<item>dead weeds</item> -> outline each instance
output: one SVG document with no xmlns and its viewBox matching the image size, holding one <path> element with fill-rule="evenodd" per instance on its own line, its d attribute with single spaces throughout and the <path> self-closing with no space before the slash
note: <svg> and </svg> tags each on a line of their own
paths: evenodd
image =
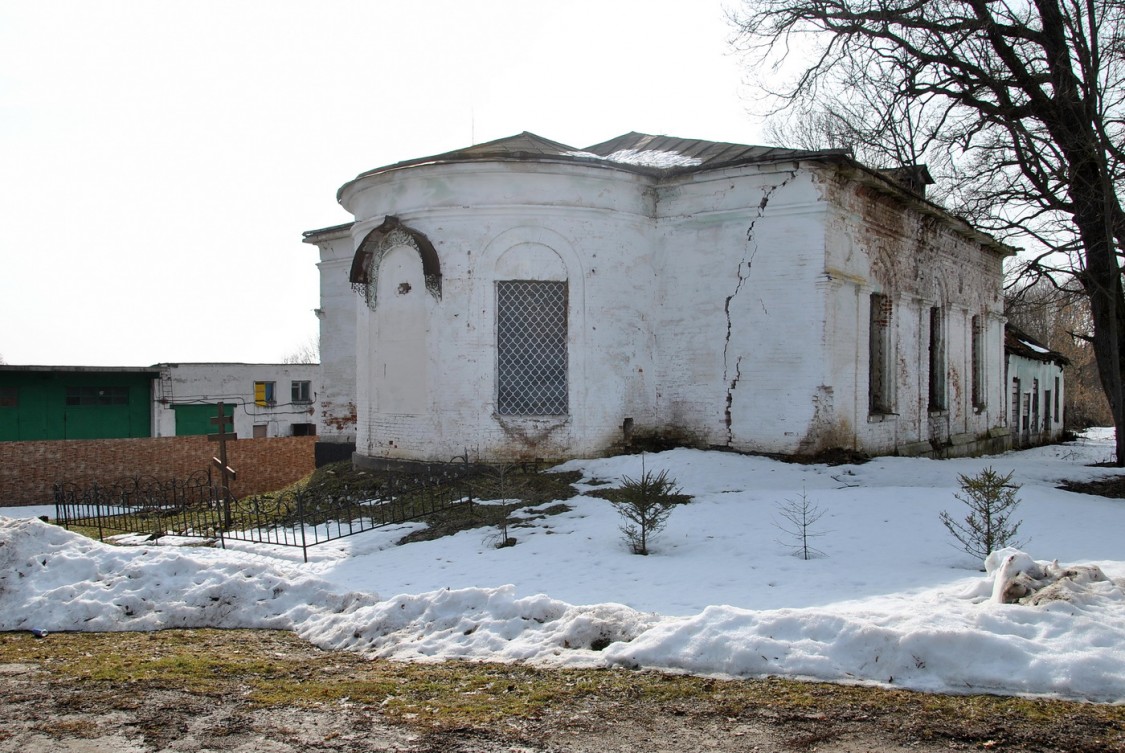
<svg viewBox="0 0 1125 753">
<path fill-rule="evenodd" d="M 135 712 L 148 705 L 144 699 L 171 692 L 185 693 L 200 705 L 233 700 L 247 709 L 336 709 L 342 704 L 358 706 L 396 724 L 433 734 L 451 733 L 535 739 L 540 733 L 596 733 L 608 724 L 687 725 L 741 723 L 769 727 L 793 750 L 812 749 L 827 740 L 857 735 L 902 745 L 935 744 L 945 747 L 1022 751 L 1125 752 L 1125 706 L 980 695 L 953 696 L 782 679 L 728 680 L 618 669 L 552 670 L 521 665 L 456 662 L 433 664 L 372 661 L 352 653 L 323 651 L 286 632 L 208 629 L 131 633 L 57 633 L 39 641 L 28 634 L 0 634 L 0 665 L 34 667 L 45 699 L 108 712 Z M 74 736 L 89 734 L 76 727 Z"/>
</svg>

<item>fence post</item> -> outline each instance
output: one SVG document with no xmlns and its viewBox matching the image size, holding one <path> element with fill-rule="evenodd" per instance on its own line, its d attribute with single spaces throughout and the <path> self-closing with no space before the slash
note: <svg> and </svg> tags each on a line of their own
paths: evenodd
<svg viewBox="0 0 1125 753">
<path fill-rule="evenodd" d="M 468 453 L 467 447 L 465 448 L 464 461 L 464 489 L 467 493 L 467 503 L 469 515 L 473 516 L 473 491 Z"/>
<path fill-rule="evenodd" d="M 62 492 L 60 484 L 56 482 L 53 487 L 56 511 L 55 518 L 56 524 L 60 524 L 69 530 L 66 519 L 65 507 L 62 502 Z"/>
<path fill-rule="evenodd" d="M 93 490 L 93 495 L 95 502 L 97 513 L 96 517 L 98 522 L 99 540 L 100 541 L 104 542 L 103 524 L 101 496 L 99 492 L 99 488 L 97 482 L 94 482 L 92 486 Z"/>
<path fill-rule="evenodd" d="M 304 562 L 308 562 L 307 552 L 306 531 L 306 526 L 304 506 L 304 493 L 300 490 L 295 490 L 294 493 L 296 498 L 298 523 L 300 527 L 301 539 L 301 544 Z"/>
</svg>

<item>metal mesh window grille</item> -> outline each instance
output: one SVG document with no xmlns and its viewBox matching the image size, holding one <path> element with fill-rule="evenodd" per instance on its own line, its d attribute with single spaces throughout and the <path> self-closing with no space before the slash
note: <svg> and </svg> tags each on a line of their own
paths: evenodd
<svg viewBox="0 0 1125 753">
<path fill-rule="evenodd" d="M 497 367 L 498 379 L 497 412 L 504 415 L 562 415 L 568 412 L 567 283 L 551 281 L 499 281 L 497 285 Z"/>
</svg>

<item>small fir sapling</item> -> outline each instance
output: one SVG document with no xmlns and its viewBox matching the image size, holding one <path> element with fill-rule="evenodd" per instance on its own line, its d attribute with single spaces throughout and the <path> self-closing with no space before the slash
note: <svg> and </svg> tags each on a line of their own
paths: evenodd
<svg viewBox="0 0 1125 753">
<path fill-rule="evenodd" d="M 777 511 L 782 520 L 773 524 L 787 536 L 787 540 L 777 542 L 790 547 L 794 554 L 806 560 L 816 557 L 825 556 L 823 552 L 811 546 L 810 540 L 825 535 L 824 531 L 815 531 L 814 527 L 826 512 L 809 500 L 806 492 L 803 489 L 799 498 L 788 500 L 777 505 Z"/>
<path fill-rule="evenodd" d="M 634 554 L 647 555 L 650 540 L 663 529 L 674 506 L 686 500 L 673 479 L 669 478 L 667 470 L 656 473 L 644 470 L 642 457 L 642 474 L 637 480 L 623 475 L 621 486 L 610 500 L 623 519 L 620 531 Z"/>
<path fill-rule="evenodd" d="M 1019 548 L 1027 542 L 1015 539 L 1022 521 L 1012 521 L 1011 517 L 1020 501 L 1016 494 L 1021 485 L 1010 483 L 1015 471 L 1002 475 L 987 467 L 975 476 L 959 474 L 960 492 L 955 494 L 956 498 L 969 507 L 969 513 L 962 522 L 956 521 L 946 510 L 940 513 L 940 520 L 966 553 L 983 560 L 993 551 L 1009 546 Z"/>
</svg>

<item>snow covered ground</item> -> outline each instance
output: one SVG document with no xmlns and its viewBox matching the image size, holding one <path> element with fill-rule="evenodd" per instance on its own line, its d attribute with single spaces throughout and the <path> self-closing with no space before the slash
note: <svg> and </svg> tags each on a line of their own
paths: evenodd
<svg viewBox="0 0 1125 753">
<path fill-rule="evenodd" d="M 232 544 L 225 550 L 180 546 L 170 536 L 142 546 L 107 546 L 30 518 L 54 508 L 0 508 L 0 630 L 148 630 L 179 627 L 261 627 L 291 629 L 319 645 L 397 659 L 526 661 L 555 666 L 628 666 L 740 677 L 778 675 L 890 685 L 931 691 L 1030 694 L 1125 703 L 1125 501 L 1059 491 L 1059 481 L 1099 478 L 1122 471 L 1089 466 L 1112 458 L 1112 432 L 1092 431 L 1078 442 L 986 458 L 940 461 L 883 457 L 858 466 L 803 466 L 726 453 L 679 450 L 644 456 L 647 470 L 667 469 L 694 501 L 674 511 L 648 557 L 632 555 L 619 534 L 619 518 L 609 502 L 584 495 L 568 501 L 568 513 L 528 519 L 527 526 L 511 529 L 517 546 L 496 550 L 492 531 L 474 530 L 433 541 L 394 546 L 415 523 L 315 546 L 306 565 L 299 550 Z M 1073 587 L 1063 599 L 1036 607 L 992 600 L 994 574 L 960 551 L 937 517 L 945 509 L 960 520 L 967 511 L 954 497 L 959 473 L 974 474 L 987 466 L 1016 474 L 1025 551 L 1038 561 L 1099 565 L 1109 579 Z M 807 561 L 797 557 L 779 524 L 779 506 L 803 495 L 824 512 L 813 543 L 824 555 Z M 639 455 L 567 462 L 591 483 L 641 474 Z"/>
</svg>

